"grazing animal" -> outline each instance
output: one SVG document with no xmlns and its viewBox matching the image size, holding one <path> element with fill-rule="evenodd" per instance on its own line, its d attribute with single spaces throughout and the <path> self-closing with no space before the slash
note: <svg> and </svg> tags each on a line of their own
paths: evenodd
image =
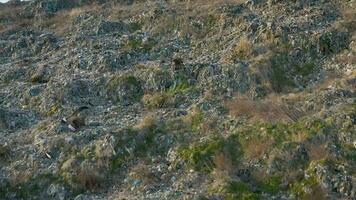
<svg viewBox="0 0 356 200">
<path fill-rule="evenodd" d="M 182 68 L 183 64 L 183 60 L 184 59 L 180 58 L 177 57 L 173 59 L 172 62 L 172 69 L 173 71 L 180 70 Z"/>
<path fill-rule="evenodd" d="M 81 127 L 85 126 L 85 116 L 79 114 L 84 110 L 89 109 L 89 107 L 85 106 L 81 106 L 75 111 L 67 118 L 63 118 L 62 121 L 64 123 L 68 124 L 68 128 L 72 131 L 76 131 L 77 130 Z"/>
</svg>

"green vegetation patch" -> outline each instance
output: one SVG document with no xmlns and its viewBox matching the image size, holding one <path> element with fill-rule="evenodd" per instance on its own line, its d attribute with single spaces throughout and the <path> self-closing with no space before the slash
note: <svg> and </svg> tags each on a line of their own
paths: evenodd
<svg viewBox="0 0 356 200">
<path fill-rule="evenodd" d="M 151 109 L 155 109 L 171 107 L 176 107 L 178 104 L 183 103 L 184 99 L 184 95 L 185 96 L 194 92 L 194 87 L 189 84 L 187 79 L 185 76 L 179 75 L 174 78 L 173 84 L 170 87 L 163 90 L 163 91 L 152 93 L 145 94 L 142 99 L 142 102 L 146 108 Z"/>
<path fill-rule="evenodd" d="M 304 199 L 305 195 L 306 195 L 305 188 L 309 188 L 313 189 L 313 188 L 317 187 L 318 183 L 318 182 L 315 176 L 311 176 L 311 177 L 302 180 L 302 181 L 294 183 L 291 187 L 290 192 L 296 196 L 302 199 Z"/>
<path fill-rule="evenodd" d="M 198 111 L 193 113 L 190 115 L 190 122 L 189 126 L 190 128 L 193 132 L 197 132 L 199 130 L 200 126 L 203 121 L 204 117 L 202 112 Z"/>
<path fill-rule="evenodd" d="M 279 190 L 280 189 L 279 187 L 281 183 L 281 177 L 276 175 L 275 176 L 271 176 L 264 179 L 260 184 L 258 188 L 259 191 L 262 192 L 273 194 L 276 194 Z"/>
<path fill-rule="evenodd" d="M 216 167 L 216 163 L 214 163 L 214 159 L 218 154 L 222 155 L 234 164 L 236 164 L 241 154 L 240 152 L 239 145 L 238 141 L 236 137 L 230 137 L 226 139 L 220 138 L 213 138 L 205 142 L 201 143 L 194 143 L 188 147 L 184 147 L 179 150 L 179 155 L 186 163 L 190 167 L 197 171 L 208 172 L 212 171 Z"/>
<path fill-rule="evenodd" d="M 222 189 L 222 193 L 224 197 L 224 199 L 231 200 L 256 200 L 260 199 L 258 194 L 255 193 L 251 191 L 250 187 L 246 184 L 242 182 L 236 181 L 231 181 Z"/>
</svg>

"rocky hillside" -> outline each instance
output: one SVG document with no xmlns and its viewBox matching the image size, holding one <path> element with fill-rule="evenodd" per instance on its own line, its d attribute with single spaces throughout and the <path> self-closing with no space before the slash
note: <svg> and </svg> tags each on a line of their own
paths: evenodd
<svg viewBox="0 0 356 200">
<path fill-rule="evenodd" d="M 299 200 L 356 199 L 356 2 L 352 0 L 109 0 L 41 0 L 25 1 L 13 0 L 5 4 L 0 3 L 0 199 L 16 200 L 27 199 L 81 200 L 130 199 L 235 200 Z"/>
</svg>

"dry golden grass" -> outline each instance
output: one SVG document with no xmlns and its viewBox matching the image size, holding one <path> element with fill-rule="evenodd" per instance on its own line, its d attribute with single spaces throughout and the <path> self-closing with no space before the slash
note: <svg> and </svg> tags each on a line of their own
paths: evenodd
<svg viewBox="0 0 356 200">
<path fill-rule="evenodd" d="M 228 110 L 231 115 L 236 116 L 243 116 L 248 117 L 253 122 L 258 122 L 258 121 L 274 123 L 277 122 L 281 122 L 286 123 L 295 121 L 302 115 L 299 111 L 295 109 L 288 108 L 282 100 L 281 96 L 270 95 L 262 100 L 252 100 L 246 97 L 241 97 L 237 96 L 232 100 L 225 103 L 225 106 Z"/>
<path fill-rule="evenodd" d="M 235 62 L 242 59 L 247 59 L 251 57 L 253 50 L 253 46 L 252 44 L 247 37 L 243 36 L 230 48 L 232 49 L 227 50 L 227 52 L 223 55 L 222 56 L 220 62 L 223 63 L 227 64 Z"/>
<path fill-rule="evenodd" d="M 41 22 L 40 25 L 41 26 L 50 30 L 59 35 L 64 35 L 68 34 L 72 26 L 72 23 L 76 17 L 83 13 L 88 12 L 98 12 L 101 8 L 99 5 L 95 4 L 90 4 L 92 5 L 83 6 L 78 8 L 74 8 L 69 10 L 64 10 L 59 12 L 55 15 L 46 20 Z"/>
<path fill-rule="evenodd" d="M 195 13 L 203 13 L 210 9 L 213 9 L 217 7 L 218 6 L 226 4 L 240 4 L 246 2 L 243 0 L 188 0 L 184 1 L 177 1 L 173 2 L 173 1 L 169 3 L 172 8 L 183 11 L 189 10 Z"/>
<path fill-rule="evenodd" d="M 37 20 L 35 24 L 35 19 L 25 18 L 18 15 L 24 7 L 20 5 L 21 6 L 11 6 L 10 8 L 6 6 L 0 9 L 0 19 L 8 19 L 12 22 L 9 24 L 0 24 L 0 32 L 22 28 L 29 26 L 36 26 L 40 28 L 48 29 L 59 35 L 66 35 L 70 30 L 73 21 L 79 14 L 90 11 L 94 11 L 95 12 L 102 8 L 96 4 L 90 4 L 90 5 L 79 7 L 81 8 L 75 8 L 61 11 L 57 13 L 53 16 L 45 19 L 46 20 Z"/>
<path fill-rule="evenodd" d="M 125 5 L 113 3 L 111 6 L 111 7 L 107 12 L 107 18 L 110 20 L 120 20 L 122 19 L 134 17 L 135 18 L 139 17 L 143 12 L 147 11 L 152 8 L 146 4 L 142 3 L 136 3 L 136 2 L 131 5 Z"/>
<path fill-rule="evenodd" d="M 244 36 L 239 39 L 239 40 L 235 45 L 232 51 L 232 59 L 245 59 L 249 57 L 252 53 L 252 44 L 247 37 Z"/>
</svg>

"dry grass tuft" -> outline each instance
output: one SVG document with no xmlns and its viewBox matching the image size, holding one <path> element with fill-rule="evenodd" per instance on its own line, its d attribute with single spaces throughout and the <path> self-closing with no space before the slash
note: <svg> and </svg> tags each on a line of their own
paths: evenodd
<svg viewBox="0 0 356 200">
<path fill-rule="evenodd" d="M 308 153 L 310 161 L 316 161 L 324 159 L 329 157 L 329 155 L 326 144 L 318 144 L 320 145 L 314 144 L 310 144 L 312 145 L 308 145 Z"/>
<path fill-rule="evenodd" d="M 134 127 L 139 130 L 144 130 L 149 129 L 157 125 L 157 119 L 155 117 L 151 115 L 146 115 L 148 116 L 144 116 L 144 118 Z"/>
<path fill-rule="evenodd" d="M 253 50 L 253 46 L 252 44 L 247 37 L 244 36 L 240 38 L 221 58 L 221 62 L 224 63 L 232 63 L 242 59 L 247 59 L 251 57 Z"/>
<path fill-rule="evenodd" d="M 234 167 L 231 161 L 231 159 L 226 158 L 226 156 L 222 153 L 218 153 L 220 154 L 215 155 L 213 161 L 215 165 L 215 173 L 222 174 L 220 173 L 225 173 L 230 174 L 234 171 Z"/>
<path fill-rule="evenodd" d="M 249 57 L 252 53 L 252 44 L 248 39 L 247 37 L 242 37 L 235 45 L 232 52 L 232 59 L 245 59 Z"/>
<path fill-rule="evenodd" d="M 257 159 L 264 155 L 267 151 L 269 147 L 271 147 L 274 141 L 272 139 L 268 138 L 264 139 L 259 139 L 249 140 L 243 143 L 244 148 L 243 146 L 244 151 L 244 155 L 248 160 Z"/>
</svg>

